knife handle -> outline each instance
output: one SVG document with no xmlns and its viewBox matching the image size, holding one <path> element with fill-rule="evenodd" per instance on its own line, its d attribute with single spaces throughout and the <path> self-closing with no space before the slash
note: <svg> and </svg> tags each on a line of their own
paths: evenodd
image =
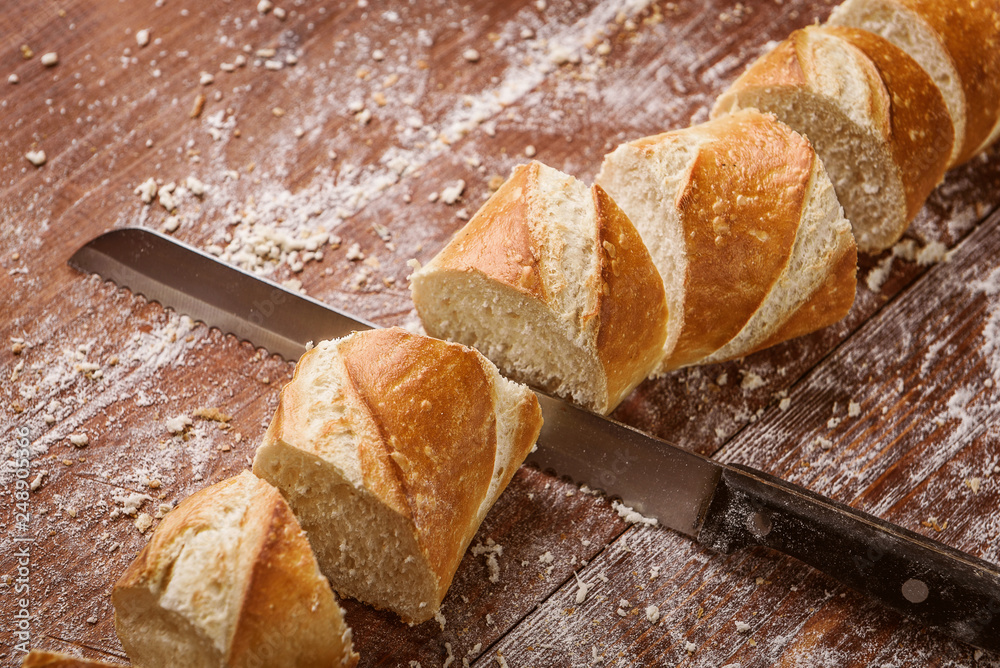
<svg viewBox="0 0 1000 668">
<path fill-rule="evenodd" d="M 727 464 L 708 508 L 698 540 L 709 548 L 725 553 L 752 546 L 764 546 L 792 556 L 850 587 L 878 599 L 883 605 L 981 649 L 1000 651 L 1000 568 L 913 532 L 753 469 Z"/>
</svg>

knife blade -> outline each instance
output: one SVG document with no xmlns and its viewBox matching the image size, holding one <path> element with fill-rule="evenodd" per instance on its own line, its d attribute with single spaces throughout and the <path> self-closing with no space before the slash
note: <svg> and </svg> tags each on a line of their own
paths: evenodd
<svg viewBox="0 0 1000 668">
<path fill-rule="evenodd" d="M 964 642 L 988 650 L 1000 650 L 1000 567 L 752 468 L 723 464 L 684 450 L 628 426 L 536 391 L 545 420 L 536 448 L 528 462 L 607 492 L 643 515 L 691 537 L 712 550 L 727 553 L 753 546 L 767 547 L 799 559 L 851 587 L 875 597 L 886 606 Z M 268 280 L 226 264 L 208 254 L 159 233 L 141 228 L 121 228 L 101 235 L 83 246 L 68 261 L 81 272 L 94 273 L 151 300 L 294 361 L 306 350 L 307 342 L 337 337 L 375 326 Z"/>
</svg>

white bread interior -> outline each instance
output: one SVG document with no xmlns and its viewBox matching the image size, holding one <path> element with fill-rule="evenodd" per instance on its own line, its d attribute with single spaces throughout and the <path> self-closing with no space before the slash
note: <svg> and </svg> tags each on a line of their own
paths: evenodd
<svg viewBox="0 0 1000 668">
<path fill-rule="evenodd" d="M 594 294 L 585 288 L 594 283 L 598 268 L 594 248 L 596 217 L 586 185 L 549 167 L 539 166 L 536 183 L 523 185 L 519 194 L 530 202 L 531 214 L 525 218 L 540 247 L 539 269 L 549 302 L 525 298 L 523 293 L 477 271 L 442 271 L 434 259 L 410 276 L 413 296 L 427 333 L 473 347 L 518 381 L 589 406 L 597 405 L 606 391 L 606 381 L 586 330 L 583 315 L 594 311 Z"/>
<path fill-rule="evenodd" d="M 664 331 L 666 312 L 660 281 L 632 225 L 605 193 L 589 188 L 575 178 L 537 162 L 521 166 L 444 250 L 411 277 L 412 295 L 427 333 L 477 348 L 509 376 L 550 393 L 568 398 L 598 413 L 608 413 L 652 370 Z M 626 311 L 645 314 L 639 332 L 632 328 L 625 347 L 606 342 L 610 337 L 621 336 Z M 519 256 L 521 275 L 512 276 L 504 265 L 511 253 Z M 507 233 L 504 242 L 493 245 L 472 238 Z M 523 248 L 511 239 L 523 233 Z M 621 282 L 631 282 L 631 289 L 622 289 Z"/>
<path fill-rule="evenodd" d="M 929 74 L 941 92 L 953 123 L 955 137 L 949 165 L 954 165 L 962 150 L 965 136 L 966 114 L 966 100 L 959 73 L 940 35 L 916 12 L 895 0 L 847 0 L 834 9 L 827 23 L 859 28 L 880 35 L 903 50 Z"/>
<path fill-rule="evenodd" d="M 409 334 L 397 328 L 358 333 L 343 339 L 322 342 L 300 359 L 293 379 L 282 391 L 279 407 L 253 463 L 254 472 L 280 488 L 307 533 L 321 567 L 338 593 L 396 613 L 406 622 L 422 622 L 436 614 L 464 552 L 486 514 L 534 444 L 542 419 L 533 393 L 501 377 L 487 359 L 469 348 Z M 390 383 L 383 405 L 357 369 L 356 363 Z"/>
<path fill-rule="evenodd" d="M 679 366 L 671 357 L 683 332 L 690 338 L 692 324 L 684 322 L 685 302 L 693 296 L 688 290 L 705 289 L 690 285 L 688 270 L 690 262 L 712 263 L 715 257 L 690 257 L 682 216 L 699 215 L 685 209 L 689 190 L 706 187 L 696 181 L 691 171 L 702 150 L 710 145 L 725 146 L 734 133 L 751 132 L 756 128 L 780 129 L 779 135 L 796 137 L 800 149 L 812 154 L 806 141 L 771 117 L 749 110 L 703 124 L 622 145 L 606 156 L 596 180 L 616 199 L 635 225 L 649 249 L 664 284 L 670 315 L 659 374 Z M 770 343 L 795 313 L 829 281 L 840 263 L 855 251 L 851 229 L 821 162 L 814 158 L 800 185 L 806 191 L 801 209 L 794 211 L 795 234 L 789 257 L 758 307 L 747 318 L 741 329 L 728 341 L 694 362 L 690 361 L 679 364 L 714 362 L 741 356 Z M 716 227 L 724 237 L 726 233 L 722 215 L 739 216 L 740 210 L 721 211 L 719 202 L 703 217 L 702 226 Z M 764 191 L 751 186 L 736 196 L 736 208 L 760 204 L 757 200 L 770 196 Z M 752 155 L 742 155 L 732 161 L 733 177 L 739 171 L 752 173 L 759 160 Z M 760 140 L 758 149 L 776 155 L 787 149 L 785 143 Z M 853 275 L 843 281 L 853 298 Z M 766 240 L 767 229 L 757 233 Z M 718 285 L 713 289 L 724 290 L 729 286 Z M 772 280 L 766 276 L 759 276 L 760 281 Z M 816 328 L 830 322 L 816 322 Z"/>
<path fill-rule="evenodd" d="M 634 144 L 623 144 L 606 156 L 596 180 L 619 204 L 634 224 L 647 248 L 661 277 L 669 315 L 660 363 L 652 371 L 655 375 L 663 370 L 662 363 L 674 348 L 684 325 L 684 277 L 687 271 L 687 255 L 679 212 L 674 202 L 686 179 L 686 172 L 696 154 L 700 143 L 710 139 L 696 127 L 682 135 L 663 136 L 664 142 L 662 149 L 647 153 L 636 149 Z"/>
<path fill-rule="evenodd" d="M 215 668 L 219 666 L 354 666 L 359 658 L 352 650 L 351 632 L 326 578 L 321 575 L 303 532 L 277 490 L 246 471 L 190 496 L 165 518 L 145 547 L 113 591 L 116 631 L 134 666 L 145 668 L 176 666 Z"/>
</svg>

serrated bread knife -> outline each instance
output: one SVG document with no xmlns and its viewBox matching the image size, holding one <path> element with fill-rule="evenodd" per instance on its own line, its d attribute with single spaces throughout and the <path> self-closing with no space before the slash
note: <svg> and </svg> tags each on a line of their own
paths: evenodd
<svg viewBox="0 0 1000 668">
<path fill-rule="evenodd" d="M 725 553 L 752 546 L 765 546 L 796 558 L 925 625 L 985 650 L 1000 651 L 1000 567 L 754 469 L 719 463 L 538 392 L 545 423 L 530 462 L 614 495 L 643 515 L 690 536 L 710 549 Z M 203 252 L 147 229 L 123 228 L 98 236 L 74 254 L 68 263 L 80 271 L 97 274 L 140 295 L 294 361 L 305 351 L 307 342 L 339 337 L 375 326 L 227 264 Z"/>
</svg>

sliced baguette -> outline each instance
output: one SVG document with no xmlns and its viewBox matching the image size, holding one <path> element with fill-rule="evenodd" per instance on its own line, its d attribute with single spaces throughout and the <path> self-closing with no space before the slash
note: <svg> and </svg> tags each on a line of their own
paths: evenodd
<svg viewBox="0 0 1000 668">
<path fill-rule="evenodd" d="M 436 614 L 465 551 L 487 512 L 533 446 L 541 426 L 541 412 L 533 392 L 501 377 L 491 363 L 473 349 L 393 329 L 360 332 L 342 339 L 322 342 L 299 359 L 293 379 L 283 388 L 276 413 L 255 457 L 253 471 L 281 489 L 308 535 L 322 569 L 338 593 L 397 613 L 406 622 L 423 622 Z"/>
<path fill-rule="evenodd" d="M 993 0 L 848 0 L 833 10 L 829 24 L 859 28 L 878 34 L 902 49 L 928 72 L 941 91 L 954 123 L 955 139 L 950 165 L 960 164 L 991 145 L 1000 133 L 1000 2 Z"/>
<path fill-rule="evenodd" d="M 952 121 L 940 91 L 928 75 L 913 59 L 884 39 L 865 31 L 840 27 L 811 27 L 798 31 L 752 64 L 716 102 L 712 117 L 751 107 L 773 114 L 809 139 L 822 159 L 854 231 L 859 250 L 874 254 L 896 243 L 943 175 L 951 155 L 953 136 Z"/>
<path fill-rule="evenodd" d="M 742 111 L 696 126 L 630 142 L 606 156 L 597 181 L 613 196 L 639 230 L 663 279 L 670 317 L 659 371 L 738 357 L 838 321 L 849 311 L 855 294 L 856 246 L 829 179 L 808 141 L 770 116 L 754 111 Z"/>
<path fill-rule="evenodd" d="M 658 363 L 665 335 L 667 312 L 662 284 L 650 257 L 631 222 L 600 186 L 589 188 L 572 177 L 536 162 L 516 167 L 508 180 L 439 254 L 411 276 L 412 296 L 427 333 L 477 348 L 510 377 L 574 401 L 599 413 L 609 413 Z"/>
<path fill-rule="evenodd" d="M 183 667 L 189 668 L 348 667 L 356 665 L 359 656 L 352 651 L 351 630 L 344 625 L 342 612 L 326 579 L 322 576 L 304 533 L 280 493 L 264 481 L 246 472 L 201 490 L 180 503 L 164 520 L 113 590 L 116 632 L 136 668 Z"/>
</svg>

